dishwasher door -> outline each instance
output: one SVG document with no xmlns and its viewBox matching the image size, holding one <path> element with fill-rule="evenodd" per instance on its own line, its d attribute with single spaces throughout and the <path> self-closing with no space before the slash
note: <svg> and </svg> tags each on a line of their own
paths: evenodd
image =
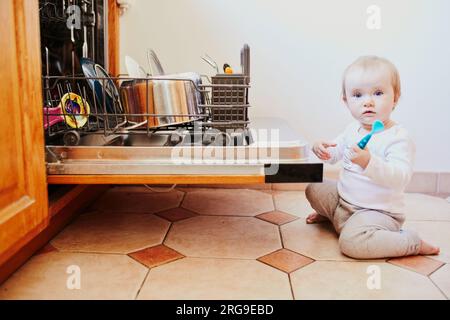
<svg viewBox="0 0 450 320">
<path fill-rule="evenodd" d="M 172 146 L 162 136 L 132 135 L 114 135 L 105 137 L 100 134 L 83 137 L 79 146 L 69 146 L 47 145 L 46 150 L 48 184 L 171 184 L 175 183 L 190 184 L 221 184 L 225 183 L 240 184 L 247 184 L 293 182 L 322 182 L 323 164 L 309 158 L 309 147 L 307 142 L 288 126 L 287 122 L 277 118 L 256 118 L 252 120 L 249 132 L 251 138 L 249 143 L 241 145 L 202 145 L 178 143 Z"/>
</svg>

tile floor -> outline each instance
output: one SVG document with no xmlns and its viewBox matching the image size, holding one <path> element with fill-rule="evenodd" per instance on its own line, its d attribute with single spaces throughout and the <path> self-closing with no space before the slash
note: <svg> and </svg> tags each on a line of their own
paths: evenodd
<svg viewBox="0 0 450 320">
<path fill-rule="evenodd" d="M 36 254 L 0 287 L 0 299 L 446 299 L 450 298 L 450 203 L 441 198 L 420 194 L 407 194 L 409 217 L 406 226 L 418 230 L 424 237 L 440 246 L 442 251 L 439 256 L 427 257 L 420 256 L 386 260 L 357 261 L 340 254 L 337 237 L 329 224 L 306 225 L 305 218 L 312 210 L 302 191 L 231 189 L 181 188 L 168 192 L 153 192 L 138 186 L 119 186 L 111 189 Z M 380 275 L 379 282 L 374 280 L 375 273 Z"/>
</svg>

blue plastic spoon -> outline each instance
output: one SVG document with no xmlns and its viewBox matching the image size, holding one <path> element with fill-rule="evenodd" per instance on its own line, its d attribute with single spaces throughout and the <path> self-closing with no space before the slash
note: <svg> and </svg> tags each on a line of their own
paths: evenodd
<svg viewBox="0 0 450 320">
<path fill-rule="evenodd" d="M 384 126 L 382 122 L 379 120 L 377 120 L 373 123 L 371 132 L 368 134 L 363 138 L 362 138 L 358 144 L 358 146 L 362 149 L 364 149 L 371 138 L 373 134 L 374 134 L 383 130 L 384 130 Z"/>
</svg>

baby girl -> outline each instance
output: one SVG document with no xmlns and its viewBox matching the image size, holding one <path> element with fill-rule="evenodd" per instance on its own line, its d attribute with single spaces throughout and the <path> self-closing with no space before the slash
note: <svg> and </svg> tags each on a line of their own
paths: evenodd
<svg viewBox="0 0 450 320">
<path fill-rule="evenodd" d="M 343 101 L 356 121 L 352 123 L 332 142 L 321 141 L 314 144 L 313 151 L 319 158 L 330 164 L 343 160 L 343 168 L 338 181 L 325 181 L 320 184 L 309 184 L 306 190 L 306 197 L 315 211 L 307 217 L 307 224 L 330 220 L 339 236 L 339 247 L 345 255 L 358 259 L 370 259 L 418 255 L 438 255 L 440 249 L 423 241 L 415 231 L 401 229 L 405 219 L 403 208 L 404 190 L 411 178 L 415 151 L 415 147 L 406 129 L 391 120 L 391 114 L 398 102 L 401 93 L 399 73 L 394 65 L 386 59 L 374 56 L 366 56 L 358 59 L 347 68 L 344 74 L 342 86 Z M 379 120 L 383 122 L 385 129 L 374 135 L 364 149 L 358 148 L 357 143 L 371 131 L 374 120 Z"/>
</svg>

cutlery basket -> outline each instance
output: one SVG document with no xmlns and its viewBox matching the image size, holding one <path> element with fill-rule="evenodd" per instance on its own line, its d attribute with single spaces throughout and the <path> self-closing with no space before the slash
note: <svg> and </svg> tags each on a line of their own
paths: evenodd
<svg viewBox="0 0 450 320">
<path fill-rule="evenodd" d="M 248 103 L 247 100 L 248 86 L 246 86 L 245 77 L 244 75 L 235 75 L 219 74 L 212 77 L 211 80 L 213 85 L 218 85 L 212 87 L 212 104 L 217 105 L 244 105 Z M 228 86 L 221 86 L 223 85 L 230 85 Z"/>
<path fill-rule="evenodd" d="M 204 88 L 209 88 L 210 98 L 206 101 L 210 103 L 200 106 L 205 108 L 205 113 L 208 113 L 212 126 L 220 130 L 245 128 L 249 125 L 248 112 L 248 90 L 250 86 L 248 84 L 248 77 L 242 74 L 218 74 L 211 77 L 211 85 L 205 85 Z"/>
</svg>

